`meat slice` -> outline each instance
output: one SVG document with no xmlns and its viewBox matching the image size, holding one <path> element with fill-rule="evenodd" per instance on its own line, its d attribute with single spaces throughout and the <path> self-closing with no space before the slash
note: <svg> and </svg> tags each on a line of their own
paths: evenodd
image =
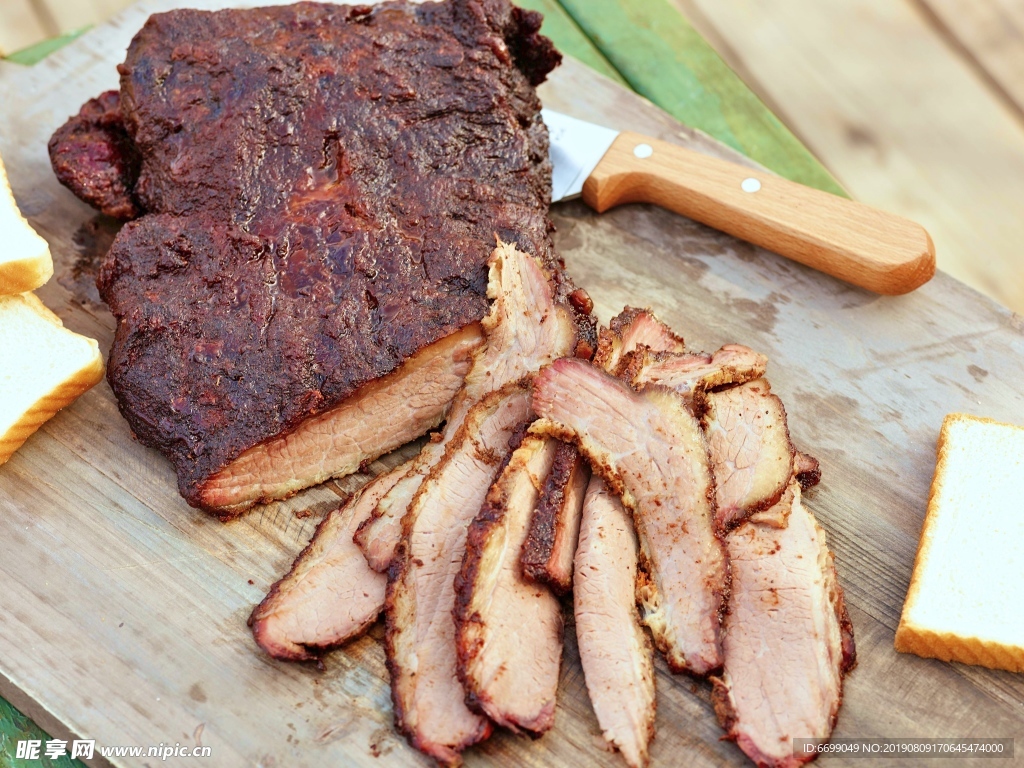
<svg viewBox="0 0 1024 768">
<path fill-rule="evenodd" d="M 187 502 L 204 507 L 204 484 L 249 450 L 295 432 L 306 421 L 328 413 L 432 344 L 481 319 L 488 309 L 485 265 L 496 234 L 534 253 L 555 275 L 560 297 L 578 295 L 562 272 L 551 238 L 549 144 L 535 89 L 561 57 L 539 32 L 541 16 L 501 0 L 449 0 L 433 3 L 385 2 L 371 7 L 310 3 L 208 12 L 186 8 L 152 15 L 133 39 L 120 66 L 120 97 L 100 100 L 98 122 L 76 118 L 53 138 L 54 166 L 82 197 L 118 215 L 132 216 L 131 201 L 145 213 L 122 228 L 101 267 L 97 287 L 118 322 L 107 374 L 121 411 L 140 441 L 169 457 Z M 364 455 L 380 454 L 394 438 L 381 422 L 382 445 L 363 444 Z M 125 163 L 116 159 L 118 135 L 117 111 L 126 139 Z M 122 169 L 139 158 L 138 178 Z M 262 482 L 263 457 L 257 456 L 257 478 Z"/>
<path fill-rule="evenodd" d="M 651 349 L 638 351 L 629 361 L 624 376 L 634 387 L 641 389 L 648 384 L 659 384 L 672 389 L 684 397 L 698 415 L 703 410 L 705 393 L 716 387 L 746 382 L 763 376 L 768 362 L 766 357 L 742 345 L 726 344 L 713 354 L 661 352 Z"/>
<path fill-rule="evenodd" d="M 377 476 L 340 507 L 326 516 L 318 526 L 310 543 L 297 558 L 288 574 L 273 586 L 267 596 L 253 612 L 249 620 L 256 642 L 271 655 L 281 659 L 298 661 L 312 659 L 320 652 L 343 643 L 360 634 L 375 621 L 383 606 L 386 581 L 384 576 L 370 569 L 352 539 L 353 532 L 371 513 L 377 501 L 397 480 L 394 471 Z"/>
<path fill-rule="evenodd" d="M 554 440 L 554 459 L 551 471 L 543 481 L 543 486 L 533 513 L 520 556 L 520 566 L 524 578 L 549 587 L 558 594 L 566 594 L 572 588 L 573 560 L 577 544 L 584 497 L 591 474 L 589 467 L 574 445 Z"/>
<path fill-rule="evenodd" d="M 793 755 L 793 738 L 829 739 L 841 701 L 843 675 L 855 664 L 852 629 L 823 530 L 801 502 L 799 485 L 794 483 L 778 506 L 790 507 L 771 517 L 787 519 L 784 528 L 747 521 L 726 538 L 732 566 L 732 588 L 724 640 L 724 668 L 721 678 L 713 680 L 713 699 L 717 715 L 727 734 L 758 766 L 788 768 L 807 762 L 814 755 Z"/>
<path fill-rule="evenodd" d="M 733 527 L 752 512 L 773 506 L 783 494 L 793 473 L 796 453 L 790 440 L 785 409 L 780 399 L 772 393 L 767 379 L 757 380 L 707 395 L 702 424 L 708 444 L 716 485 L 716 522 L 723 530 Z"/>
<path fill-rule="evenodd" d="M 526 577 L 547 585 L 559 593 L 565 593 L 571 588 L 572 564 L 577 539 L 583 500 L 590 474 L 589 467 L 581 458 L 575 446 L 566 445 L 559 449 L 552 475 L 547 479 L 524 546 L 521 562 Z M 601 331 L 594 363 L 611 373 L 619 370 L 621 361 L 641 345 L 660 351 L 682 353 L 685 342 L 648 310 L 627 307 L 611 321 L 609 328 Z"/>
<path fill-rule="evenodd" d="M 432 467 L 444 454 L 444 449 L 439 442 L 431 442 L 426 444 L 419 455 L 401 465 L 396 471 L 401 475 L 393 487 L 381 497 L 369 516 L 361 524 L 354 537 L 354 541 L 361 550 L 369 566 L 380 573 L 386 573 L 402 534 L 402 520 L 422 482 L 421 468 L 428 465 Z M 435 437 L 443 437 L 436 432 Z"/>
<path fill-rule="evenodd" d="M 560 300 L 557 287 L 550 282 L 557 277 L 544 269 L 537 260 L 510 244 L 499 243 L 489 260 L 488 297 L 494 302 L 482 323 L 488 341 L 475 357 L 463 387 L 452 406 L 448 421 L 439 440 L 429 443 L 411 464 L 406 475 L 379 504 L 372 519 L 357 535 L 357 540 L 374 569 L 386 570 L 401 534 L 401 521 L 425 477 L 445 454 L 449 441 L 457 433 L 468 410 L 485 395 L 538 370 L 543 365 L 560 356 L 572 353 L 578 344 L 592 332 L 591 320 L 576 313 L 569 303 Z"/>
<path fill-rule="evenodd" d="M 584 503 L 578 546 L 575 555 L 573 600 L 578 646 L 589 696 L 605 739 L 619 751 L 629 766 L 639 768 L 647 763 L 649 742 L 653 738 L 656 703 L 651 643 L 638 618 L 635 594 L 639 550 L 632 520 L 617 497 L 609 493 L 603 480 L 595 476 L 590 480 Z"/>
<path fill-rule="evenodd" d="M 59 181 L 83 200 L 110 217 L 127 220 L 139 216 L 140 210 L 132 192 L 138 176 L 141 159 L 136 148 L 126 131 L 121 111 L 119 91 L 107 91 L 96 98 L 88 100 L 76 115 L 55 132 L 48 143 L 48 149 L 53 169 Z"/>
<path fill-rule="evenodd" d="M 627 307 L 618 315 L 612 319 L 608 329 L 603 329 L 599 335 L 597 352 L 594 357 L 595 365 L 617 376 L 621 371 L 620 364 L 627 362 L 626 356 L 641 346 L 672 354 L 682 354 L 685 350 L 684 340 L 678 336 L 666 325 L 656 318 L 650 310 Z"/>
<path fill-rule="evenodd" d="M 467 708 L 457 669 L 453 610 L 455 606 L 454 582 L 464 557 L 467 529 L 477 515 L 507 453 L 507 444 L 516 427 L 530 416 L 528 379 L 491 393 L 468 412 L 456 434 L 451 437 L 446 454 L 425 479 L 404 522 L 403 536 L 390 568 L 386 596 L 386 651 L 397 727 L 415 747 L 445 764 L 458 764 L 463 749 L 489 736 L 491 721 Z"/>
<path fill-rule="evenodd" d="M 471 365 L 472 353 L 484 343 L 481 324 L 473 323 L 417 352 L 395 371 L 359 389 L 357 393 L 329 411 L 304 421 L 292 432 L 249 449 L 202 485 L 199 504 L 222 515 L 236 514 L 256 503 L 284 498 L 304 488 L 357 471 L 359 467 L 435 428 L 443 420 Z"/>
<path fill-rule="evenodd" d="M 704 438 L 696 420 L 675 392 L 652 386 L 637 394 L 621 381 L 583 361 L 562 358 L 546 368 L 536 378 L 532 409 L 542 418 L 532 428 L 537 433 L 574 441 L 590 462 L 593 470 L 604 478 L 633 514 L 641 547 L 643 573 L 637 590 L 644 620 L 673 671 L 688 671 L 702 676 L 721 665 L 720 619 L 728 586 L 728 568 L 724 548 L 713 527 L 714 489 Z"/>
<path fill-rule="evenodd" d="M 537 737 L 553 726 L 562 647 L 562 618 L 558 600 L 547 588 L 523 580 L 518 561 L 543 480 L 551 471 L 560 442 L 529 435 L 521 444 L 487 495 L 482 507 L 468 531 L 465 555 L 455 585 L 455 619 L 459 677 L 465 689 L 467 705 L 499 725 Z"/>
</svg>

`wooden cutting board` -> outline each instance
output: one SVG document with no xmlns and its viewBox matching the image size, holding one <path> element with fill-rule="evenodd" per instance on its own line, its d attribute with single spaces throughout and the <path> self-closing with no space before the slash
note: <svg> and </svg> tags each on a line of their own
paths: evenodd
<svg viewBox="0 0 1024 768">
<path fill-rule="evenodd" d="M 199 743 L 213 747 L 212 766 L 431 765 L 394 733 L 380 627 L 324 659 L 324 669 L 269 660 L 255 645 L 244 623 L 250 611 L 308 540 L 318 519 L 367 478 L 352 477 L 255 510 L 227 526 L 189 507 L 178 496 L 171 468 L 159 455 L 134 443 L 106 384 L 102 383 L 42 428 L 0 471 L 0 692 L 57 737 L 91 737 L 103 745 Z M 1024 415 L 1024 320 L 942 274 L 911 296 L 882 299 L 660 210 L 633 205 L 598 216 L 578 202 L 556 205 L 557 243 L 575 280 L 588 288 L 603 321 L 627 304 L 651 307 L 698 348 L 711 349 L 735 340 L 770 355 L 769 377 L 787 405 L 794 442 L 822 460 L 823 482 L 807 499 L 829 534 L 855 627 L 860 663 L 848 680 L 836 737 L 1016 737 L 1024 746 L 1024 676 L 898 655 L 891 649 L 925 508 L 939 426 L 946 412 L 965 411 L 1014 422 Z M 177 4 L 172 0 L 139 4 L 31 69 L 0 65 L 0 145 L 15 192 L 32 224 L 51 242 L 57 276 L 38 293 L 74 329 L 110 345 L 115 325 L 90 285 L 90 264 L 112 233 L 57 183 L 48 166 L 47 138 L 84 100 L 118 84 L 115 65 L 148 14 Z M 620 767 L 620 757 L 606 752 L 586 692 L 569 615 L 556 728 L 536 742 L 502 733 L 466 753 L 467 765 Z M 541 90 L 545 105 L 610 126 L 635 130 L 729 158 L 733 152 L 685 128 L 640 98 L 569 60 Z M 744 765 L 745 757 L 720 737 L 705 684 L 669 674 L 659 659 L 657 736 L 652 749 L 652 765 Z M 93 765 L 143 766 L 157 761 L 96 758 Z M 376 472 L 399 461 L 395 454 L 373 464 Z"/>
</svg>

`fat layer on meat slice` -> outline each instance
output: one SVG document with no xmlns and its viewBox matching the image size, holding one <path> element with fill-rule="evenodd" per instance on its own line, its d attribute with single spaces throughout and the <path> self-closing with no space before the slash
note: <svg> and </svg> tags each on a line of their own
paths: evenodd
<svg viewBox="0 0 1024 768">
<path fill-rule="evenodd" d="M 623 377 L 639 390 L 650 384 L 658 384 L 672 389 L 681 395 L 698 415 L 703 410 L 705 394 L 715 387 L 746 382 L 762 377 L 767 367 L 767 357 L 747 347 L 736 344 L 727 344 L 712 354 L 667 352 L 650 349 L 640 349 L 626 362 L 626 370 Z"/>
<path fill-rule="evenodd" d="M 672 670 L 703 675 L 721 666 L 720 618 L 728 586 L 728 568 L 724 548 L 713 527 L 714 489 L 705 442 L 697 421 L 674 392 L 653 386 L 638 394 L 616 378 L 581 360 L 561 359 L 542 370 L 534 383 L 533 410 L 541 417 L 531 431 L 573 441 L 633 514 L 641 547 L 643 573 L 636 589 L 644 620 Z"/>
<path fill-rule="evenodd" d="M 251 448 L 202 484 L 202 505 L 223 514 L 236 513 L 260 502 L 287 497 L 306 487 L 355 472 L 363 463 L 377 458 L 433 429 L 443 421 L 471 366 L 473 352 L 483 345 L 484 337 L 480 323 L 473 323 L 419 351 L 395 371 L 358 389 L 356 393 L 331 410 L 302 422 L 294 431 Z"/>
<path fill-rule="evenodd" d="M 789 768 L 813 759 L 813 755 L 794 755 L 793 738 L 829 739 L 841 701 L 843 676 L 855 663 L 852 629 L 823 530 L 801 501 L 799 484 L 793 483 L 776 507 L 759 514 L 730 533 L 726 541 L 732 565 L 732 589 L 725 626 L 723 674 L 713 681 L 713 700 L 718 717 L 727 734 L 758 766 Z"/>
<path fill-rule="evenodd" d="M 536 737 L 553 726 L 562 647 L 562 616 L 557 598 L 546 588 L 523 579 L 517 557 L 527 536 L 531 515 L 545 477 L 550 473 L 560 442 L 528 435 L 514 453 L 486 497 L 481 510 L 469 528 L 464 559 L 456 583 L 455 619 L 459 677 L 465 689 L 467 704 L 497 724 Z"/>
<path fill-rule="evenodd" d="M 639 620 L 635 596 L 639 550 L 632 520 L 617 497 L 609 492 L 603 479 L 593 476 L 587 489 L 574 568 L 573 605 L 580 658 L 590 699 L 605 739 L 620 752 L 629 766 L 636 768 L 647 764 L 649 742 L 653 738 L 656 706 L 652 648 L 650 641 Z"/>
<path fill-rule="evenodd" d="M 318 526 L 310 543 L 297 558 L 288 574 L 276 583 L 252 614 L 249 623 L 258 644 L 273 657 L 289 660 L 307 660 L 315 657 L 318 652 L 343 643 L 360 634 L 376 620 L 384 604 L 386 577 L 370 569 L 364 557 L 352 540 L 353 533 L 361 522 L 368 518 L 377 502 L 400 476 L 393 471 L 376 476 L 341 507 L 328 514 Z"/>
<path fill-rule="evenodd" d="M 380 502 L 371 520 L 358 535 L 357 540 L 374 569 L 386 570 L 401 535 L 401 522 L 425 477 L 445 454 L 447 444 L 458 431 L 469 409 L 487 394 L 538 370 L 546 363 L 573 352 L 577 341 L 576 325 L 568 307 L 555 301 L 549 275 L 536 259 L 509 244 L 499 243 L 489 259 L 489 278 L 487 295 L 492 301 L 489 313 L 482 321 L 486 342 L 475 354 L 463 387 L 455 399 L 440 440 L 429 443 L 411 465 L 407 474 Z"/>
<path fill-rule="evenodd" d="M 790 440 L 786 412 L 781 400 L 773 394 L 767 379 L 759 379 L 707 395 L 702 424 L 706 437 L 716 484 L 716 522 L 723 531 L 733 527 L 755 511 L 775 505 L 786 489 L 794 470 L 796 453 Z"/>
<path fill-rule="evenodd" d="M 428 473 L 403 522 L 403 535 L 390 567 L 385 605 L 387 665 L 390 672 L 396 724 L 412 745 L 446 765 L 459 764 L 461 750 L 486 738 L 491 732 L 491 721 L 466 707 L 465 693 L 457 673 L 454 617 L 455 596 L 454 583 L 464 556 L 467 531 L 494 480 L 507 453 L 508 442 L 516 427 L 530 417 L 528 378 L 491 393 L 467 413 L 457 433 L 448 442 L 444 458 Z"/>
<path fill-rule="evenodd" d="M 553 443 L 554 459 L 551 470 L 545 479 L 529 524 L 529 528 L 521 549 L 520 565 L 524 579 L 547 586 L 558 594 L 566 594 L 572 587 L 573 559 L 577 544 L 584 497 L 591 474 L 589 466 L 574 445 L 547 438 Z"/>
</svg>

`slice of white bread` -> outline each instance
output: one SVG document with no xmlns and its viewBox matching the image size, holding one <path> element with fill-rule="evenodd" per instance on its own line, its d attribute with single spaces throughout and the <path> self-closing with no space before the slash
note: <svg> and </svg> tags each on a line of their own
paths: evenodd
<svg viewBox="0 0 1024 768">
<path fill-rule="evenodd" d="M 43 423 L 99 381 L 103 374 L 103 361 L 96 341 L 65 329 L 60 319 L 54 314 L 31 292 L 8 296 L 0 296 L 0 464 L 4 463 Z"/>
<path fill-rule="evenodd" d="M 1024 428 L 964 414 L 949 414 L 944 421 L 938 443 L 938 461 L 912 579 L 895 640 L 896 650 L 933 658 L 1019 672 L 1024 670 L 1024 612 L 1021 608 L 1021 589 L 1024 582 Z"/>
<path fill-rule="evenodd" d="M 19 210 L 10 187 L 3 162 L 0 157 L 0 255 L 0 295 L 17 294 L 32 290 L 46 283 L 53 274 L 53 264 L 47 242 L 32 229 Z"/>
</svg>

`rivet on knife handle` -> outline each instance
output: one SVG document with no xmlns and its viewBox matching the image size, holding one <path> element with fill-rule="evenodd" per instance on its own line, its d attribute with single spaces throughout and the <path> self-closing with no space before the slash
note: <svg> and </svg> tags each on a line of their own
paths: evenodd
<svg viewBox="0 0 1024 768">
<path fill-rule="evenodd" d="M 622 203 L 645 202 L 661 206 L 858 286 L 881 294 L 906 294 L 928 281 L 935 272 L 934 246 L 925 228 L 908 219 L 768 174 L 630 132 L 620 134 L 583 184 L 582 199 L 599 213 Z"/>
</svg>

